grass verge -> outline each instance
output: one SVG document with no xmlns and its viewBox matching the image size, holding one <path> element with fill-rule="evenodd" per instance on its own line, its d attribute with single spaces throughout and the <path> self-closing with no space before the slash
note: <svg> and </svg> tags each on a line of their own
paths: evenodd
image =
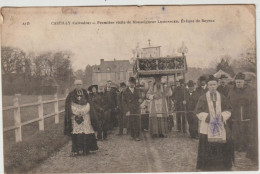
<svg viewBox="0 0 260 174">
<path fill-rule="evenodd" d="M 28 138 L 23 139 L 23 141 L 18 143 L 11 143 L 8 141 L 4 142 L 4 165 L 6 173 L 25 173 L 37 166 L 44 160 L 48 158 L 52 154 L 57 151 L 68 142 L 69 138 L 67 136 L 63 135 L 64 117 L 62 116 L 59 124 L 54 124 L 54 121 L 51 119 L 46 119 L 46 129 L 43 131 L 35 131 L 35 133 Z"/>
</svg>

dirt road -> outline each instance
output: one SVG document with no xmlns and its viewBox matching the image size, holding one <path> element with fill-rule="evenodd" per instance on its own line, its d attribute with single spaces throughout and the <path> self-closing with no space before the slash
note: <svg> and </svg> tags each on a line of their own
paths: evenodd
<svg viewBox="0 0 260 174">
<path fill-rule="evenodd" d="M 142 141 L 133 141 L 128 135 L 116 136 L 114 132 L 109 135 L 109 139 L 106 141 L 98 142 L 99 149 L 98 151 L 87 156 L 70 157 L 69 155 L 71 148 L 71 143 L 67 144 L 58 152 L 45 161 L 38 167 L 31 171 L 30 173 L 79 173 L 86 172 L 91 173 L 96 172 L 100 173 L 107 172 L 183 172 L 196 171 L 196 164 L 198 140 L 190 139 L 187 134 L 179 133 L 172 131 L 167 138 L 151 138 L 148 132 L 144 132 L 142 135 Z M 244 153 L 236 153 L 236 167 L 233 167 L 233 170 L 252 170 L 256 169 L 256 164 L 254 164 L 248 159 L 246 159 Z"/>
</svg>

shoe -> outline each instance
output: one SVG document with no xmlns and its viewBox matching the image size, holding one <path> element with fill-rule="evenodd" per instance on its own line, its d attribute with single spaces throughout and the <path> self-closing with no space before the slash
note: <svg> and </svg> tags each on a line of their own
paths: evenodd
<svg viewBox="0 0 260 174">
<path fill-rule="evenodd" d="M 160 138 L 164 138 L 164 135 L 163 134 L 159 134 L 159 136 Z"/>
<path fill-rule="evenodd" d="M 79 155 L 78 152 L 71 152 L 69 156 L 72 157 L 78 156 Z"/>
<path fill-rule="evenodd" d="M 85 152 L 84 150 L 83 155 L 87 155 L 91 153 L 88 151 Z"/>
<path fill-rule="evenodd" d="M 137 141 L 140 141 L 140 139 L 138 138 L 134 139 Z"/>
</svg>

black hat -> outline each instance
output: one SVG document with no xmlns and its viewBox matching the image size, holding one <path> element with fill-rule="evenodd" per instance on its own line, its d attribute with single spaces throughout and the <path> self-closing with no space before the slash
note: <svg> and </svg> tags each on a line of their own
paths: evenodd
<svg viewBox="0 0 260 174">
<path fill-rule="evenodd" d="M 95 87 L 97 91 L 98 89 L 98 85 L 92 85 L 88 87 L 88 91 L 92 92 L 92 88 Z"/>
<path fill-rule="evenodd" d="M 218 82 L 218 80 L 215 76 L 214 78 L 214 75 L 209 75 L 209 79 L 208 77 L 207 82 L 211 81 L 215 81 Z"/>
<path fill-rule="evenodd" d="M 191 80 L 189 80 L 187 84 L 189 88 L 190 87 L 194 87 L 194 82 Z"/>
<path fill-rule="evenodd" d="M 120 87 L 126 87 L 126 84 L 123 82 L 121 82 L 120 85 Z"/>
<path fill-rule="evenodd" d="M 223 79 L 228 78 L 225 74 L 222 74 L 219 79 Z"/>
<path fill-rule="evenodd" d="M 207 78 L 204 76 L 200 76 L 199 79 L 200 83 L 202 81 L 207 81 Z"/>
<path fill-rule="evenodd" d="M 129 80 L 130 83 L 136 83 L 136 79 L 134 77 L 130 77 Z"/>
<path fill-rule="evenodd" d="M 239 72 L 235 77 L 235 81 L 237 79 L 241 80 L 245 80 L 245 74 L 241 72 Z"/>
<path fill-rule="evenodd" d="M 184 84 L 184 80 L 182 79 L 181 79 L 178 81 L 182 84 Z"/>
</svg>

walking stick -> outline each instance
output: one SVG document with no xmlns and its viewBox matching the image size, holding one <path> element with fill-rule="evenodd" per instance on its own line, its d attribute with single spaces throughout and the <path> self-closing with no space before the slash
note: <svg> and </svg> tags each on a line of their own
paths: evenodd
<svg viewBox="0 0 260 174">
<path fill-rule="evenodd" d="M 184 131 L 190 134 L 189 130 L 188 132 L 188 127 L 189 125 L 187 123 L 187 107 L 186 109 L 187 104 L 185 92 L 185 85 L 183 91 L 184 99 L 186 102 L 184 106 L 185 116 L 184 114 L 185 122 L 185 128 L 187 129 Z M 185 74 L 183 74 L 184 84 L 185 82 Z M 182 122 L 182 119 L 181 120 Z"/>
</svg>

